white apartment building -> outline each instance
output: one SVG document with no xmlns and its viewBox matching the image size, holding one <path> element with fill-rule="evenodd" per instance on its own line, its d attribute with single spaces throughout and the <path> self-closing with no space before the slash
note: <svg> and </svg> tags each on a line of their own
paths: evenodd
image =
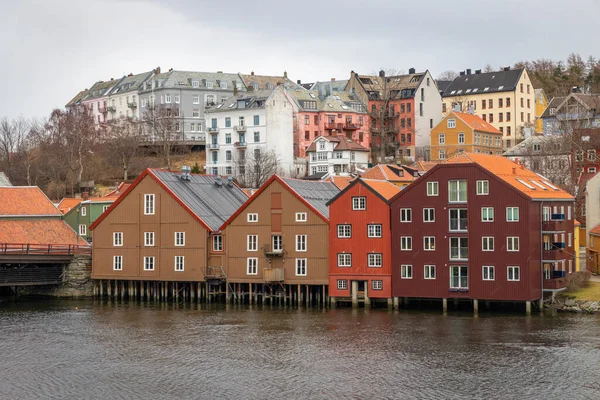
<svg viewBox="0 0 600 400">
<path fill-rule="evenodd" d="M 226 99 L 220 104 L 206 108 L 204 116 L 206 123 L 207 138 L 206 145 L 207 152 L 205 169 L 207 173 L 221 175 L 234 175 L 242 159 L 253 157 L 255 151 L 267 151 L 274 150 L 278 157 L 281 172 L 285 174 L 290 173 L 294 167 L 293 146 L 293 119 L 294 111 L 293 104 L 287 89 L 283 86 L 279 86 L 273 90 L 247 91 Z"/>
<path fill-rule="evenodd" d="M 331 176 L 348 176 L 353 173 L 363 171 L 368 168 L 369 154 L 369 150 L 359 144 L 344 136 L 320 136 L 313 140 L 306 152 L 309 159 L 309 175 L 322 174 L 321 180 Z"/>
<path fill-rule="evenodd" d="M 114 120 L 120 118 L 127 118 L 140 119 L 140 107 L 138 95 L 138 91 L 142 88 L 144 83 L 152 76 L 153 71 L 146 72 L 134 75 L 130 74 L 124 77 L 108 92 L 107 113 L 107 120 Z"/>
</svg>

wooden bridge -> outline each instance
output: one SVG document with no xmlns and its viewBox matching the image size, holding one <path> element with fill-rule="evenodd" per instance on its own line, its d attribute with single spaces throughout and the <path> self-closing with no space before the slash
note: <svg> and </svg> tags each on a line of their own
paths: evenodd
<svg viewBox="0 0 600 400">
<path fill-rule="evenodd" d="M 91 255 L 91 246 L 47 244 L 49 245 L 30 244 L 0 243 L 0 286 L 19 286 L 42 285 L 61 284 L 63 277 L 64 265 L 70 263 L 75 255 Z"/>
</svg>

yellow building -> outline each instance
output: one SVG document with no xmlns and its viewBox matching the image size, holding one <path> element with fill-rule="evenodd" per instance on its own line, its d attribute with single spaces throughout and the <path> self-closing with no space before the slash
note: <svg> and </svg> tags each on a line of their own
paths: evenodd
<svg viewBox="0 0 600 400">
<path fill-rule="evenodd" d="M 443 160 L 459 152 L 466 152 L 501 155 L 502 153 L 502 133 L 497 129 L 476 115 L 466 113 L 454 112 L 450 112 L 439 124 L 432 129 L 430 146 L 431 152 L 431 160 L 436 161 Z"/>
<path fill-rule="evenodd" d="M 580 267 L 580 245 L 581 247 L 580 238 L 580 233 L 581 223 L 575 219 L 574 224 L 574 233 L 573 237 L 574 243 L 573 241 L 574 246 L 573 247 L 575 254 L 575 271 L 577 272 L 581 270 Z"/>
<path fill-rule="evenodd" d="M 507 150 L 533 134 L 535 127 L 536 117 L 535 92 L 526 69 L 511 69 L 507 67 L 500 71 L 484 73 L 477 69 L 473 75 L 469 69 L 451 82 L 442 94 L 442 109 L 444 117 L 451 111 L 471 111 L 503 133 L 503 149 Z"/>
<path fill-rule="evenodd" d="M 545 110 L 548 104 L 548 100 L 543 89 L 535 89 L 534 94 L 535 92 L 535 132 L 538 134 L 543 134 L 543 121 L 541 117 Z"/>
</svg>

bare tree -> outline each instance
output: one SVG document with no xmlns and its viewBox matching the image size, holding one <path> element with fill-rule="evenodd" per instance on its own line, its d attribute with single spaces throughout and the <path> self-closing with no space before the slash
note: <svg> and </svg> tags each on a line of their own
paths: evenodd
<svg viewBox="0 0 600 400">
<path fill-rule="evenodd" d="M 277 153 L 273 150 L 266 150 L 263 148 L 254 148 L 249 156 L 245 150 L 241 150 L 233 156 L 234 172 L 234 178 L 241 187 L 258 188 L 268 180 L 271 176 L 280 172 L 280 161 Z"/>
<path fill-rule="evenodd" d="M 118 163 L 122 168 L 123 172 L 123 180 L 127 182 L 129 174 L 129 170 L 133 160 L 139 151 L 142 134 L 142 125 L 138 122 L 130 118 L 120 118 L 109 122 L 104 132 L 103 139 L 103 148 L 105 151 L 105 159 L 110 162 L 111 161 Z"/>
<path fill-rule="evenodd" d="M 183 123 L 183 115 L 178 106 L 168 106 L 164 105 L 158 106 L 150 104 L 143 116 L 142 121 L 145 127 L 145 135 L 144 139 L 156 144 L 159 146 L 161 155 L 163 158 L 167 168 L 170 170 L 172 166 L 172 162 L 171 158 L 176 147 L 183 139 L 181 131 Z"/>
<path fill-rule="evenodd" d="M 13 165 L 16 152 L 21 148 L 30 127 L 30 121 L 29 121 L 22 117 L 11 120 L 4 116 L 0 121 L 0 170 L 3 170 L 10 179 L 14 179 Z"/>
<path fill-rule="evenodd" d="M 443 72 L 438 76 L 437 80 L 442 81 L 452 81 L 457 77 L 460 75 L 456 72 L 451 70 L 448 70 Z"/>
</svg>

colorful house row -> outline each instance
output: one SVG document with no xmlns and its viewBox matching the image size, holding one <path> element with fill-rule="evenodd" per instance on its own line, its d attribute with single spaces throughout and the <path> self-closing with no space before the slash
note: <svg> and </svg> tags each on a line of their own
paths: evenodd
<svg viewBox="0 0 600 400">
<path fill-rule="evenodd" d="M 273 176 L 249 198 L 234 183 L 215 176 L 148 170 L 94 224 L 93 279 L 107 281 L 127 293 L 143 291 L 161 297 L 183 292 L 189 298 L 221 294 L 250 302 L 275 296 L 285 302 L 324 304 L 344 301 L 357 305 L 381 301 L 391 306 L 403 299 L 440 299 L 446 308 L 448 299 L 472 301 L 476 310 L 480 301 L 523 301 L 531 311 L 531 303 L 566 287 L 566 274 L 575 271 L 573 197 L 538 175 L 500 156 L 463 153 L 433 167 L 404 188 L 387 181 L 359 178 L 350 180 L 342 191 L 333 182 L 299 180 Z"/>
</svg>

